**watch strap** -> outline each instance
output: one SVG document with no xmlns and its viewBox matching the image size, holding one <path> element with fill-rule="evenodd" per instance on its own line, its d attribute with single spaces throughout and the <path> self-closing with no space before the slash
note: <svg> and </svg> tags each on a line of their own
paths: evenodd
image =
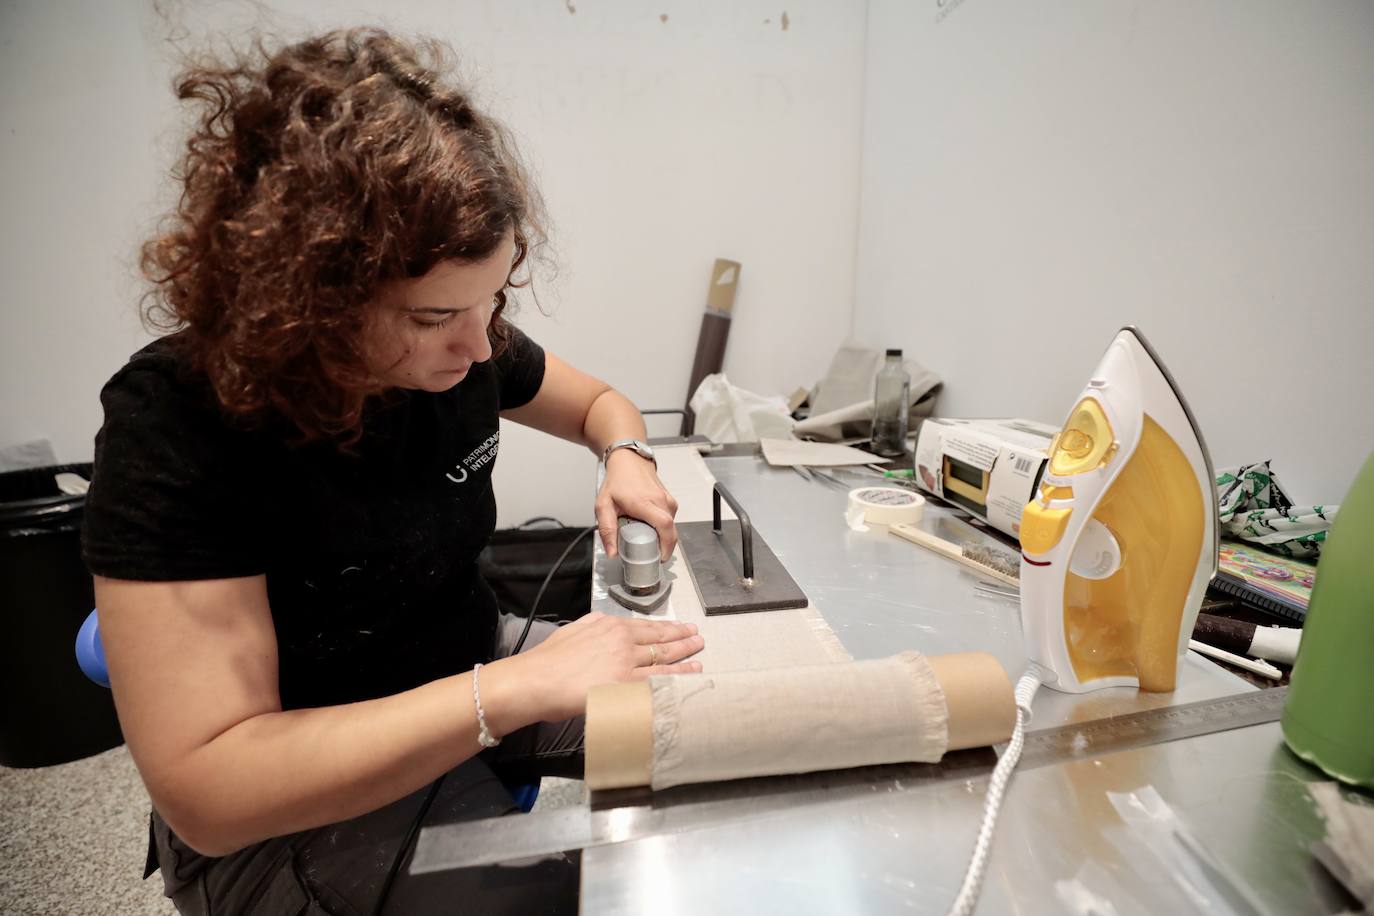
<svg viewBox="0 0 1374 916">
<path fill-rule="evenodd" d="M 615 450 L 628 447 L 641 457 L 651 461 L 657 468 L 657 461 L 652 449 L 645 443 L 637 439 L 630 438 L 615 441 L 608 445 L 602 456 L 603 464 Z"/>
</svg>

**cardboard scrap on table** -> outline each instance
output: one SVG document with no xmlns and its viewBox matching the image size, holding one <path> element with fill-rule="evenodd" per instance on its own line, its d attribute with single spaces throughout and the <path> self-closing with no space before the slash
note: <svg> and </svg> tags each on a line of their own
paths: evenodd
<svg viewBox="0 0 1374 916">
<path fill-rule="evenodd" d="M 887 460 L 863 450 L 838 444 L 784 439 L 760 438 L 760 444 L 765 458 L 770 465 L 788 467 L 800 465 L 826 467 L 866 465 Z"/>
</svg>

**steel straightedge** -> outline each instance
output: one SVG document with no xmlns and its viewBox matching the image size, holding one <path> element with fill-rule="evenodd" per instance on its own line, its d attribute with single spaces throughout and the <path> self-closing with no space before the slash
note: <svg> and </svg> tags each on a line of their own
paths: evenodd
<svg viewBox="0 0 1374 916">
<path fill-rule="evenodd" d="M 417 874 L 451 869 L 504 863 L 578 849 L 614 844 L 766 817 L 804 805 L 832 804 L 877 797 L 896 792 L 914 792 L 950 781 L 987 778 L 998 758 L 989 747 L 949 753 L 938 764 L 900 764 L 678 787 L 657 792 L 644 789 L 597 793 L 589 806 L 425 828 L 420 835 L 409 871 Z M 1027 733 L 1020 769 L 1029 769 L 1278 721 L 1288 688 L 1278 687 L 1235 696 L 1154 709 Z"/>
</svg>

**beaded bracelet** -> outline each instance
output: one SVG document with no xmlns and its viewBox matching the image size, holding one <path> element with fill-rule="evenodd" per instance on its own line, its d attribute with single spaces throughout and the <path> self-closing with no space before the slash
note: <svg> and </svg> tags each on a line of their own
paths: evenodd
<svg viewBox="0 0 1374 916">
<path fill-rule="evenodd" d="M 483 664 L 477 663 L 473 670 L 473 693 L 479 729 L 478 738 L 479 744 L 485 748 L 492 748 L 498 746 L 501 742 L 500 738 L 493 737 L 487 726 L 479 692 L 478 674 Z"/>
</svg>

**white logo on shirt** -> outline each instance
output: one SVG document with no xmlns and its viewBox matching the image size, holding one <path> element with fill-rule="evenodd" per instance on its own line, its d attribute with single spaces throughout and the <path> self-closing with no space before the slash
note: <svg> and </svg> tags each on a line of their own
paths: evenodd
<svg viewBox="0 0 1374 916">
<path fill-rule="evenodd" d="M 453 467 L 458 476 L 451 472 L 445 475 L 452 483 L 459 484 L 466 482 L 470 472 L 475 472 L 495 460 L 499 449 L 499 441 L 500 435 L 499 430 L 490 436 L 459 463 Z"/>
</svg>

